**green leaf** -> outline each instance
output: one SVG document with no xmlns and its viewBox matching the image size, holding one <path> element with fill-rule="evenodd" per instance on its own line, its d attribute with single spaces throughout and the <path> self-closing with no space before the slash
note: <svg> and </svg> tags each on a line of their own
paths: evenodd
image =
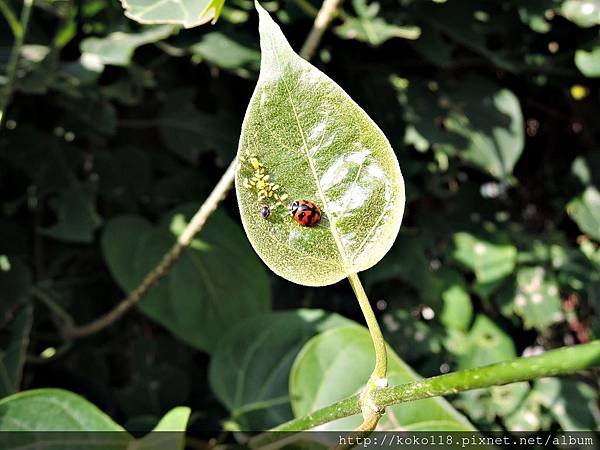
<svg viewBox="0 0 600 450">
<path fill-rule="evenodd" d="M 122 0 L 122 4 L 125 10 L 125 15 L 130 18 L 142 24 L 176 24 L 181 25 L 186 28 L 190 28 L 210 22 L 214 24 L 217 20 L 226 0 Z"/>
<path fill-rule="evenodd" d="M 596 429 L 597 425 L 596 420 L 600 411 L 597 404 L 597 394 L 593 388 L 585 383 L 568 379 L 546 378 L 535 380 L 532 388 L 516 410 L 507 416 L 504 421 L 507 428 L 514 431 L 528 431 L 549 430 L 552 425 L 553 419 L 559 424 L 563 431 L 587 431 Z"/>
<path fill-rule="evenodd" d="M 468 292 L 461 283 L 456 283 L 447 288 L 442 294 L 442 297 L 444 306 L 439 320 L 448 328 L 460 330 L 467 330 L 473 317 L 473 306 Z"/>
<path fill-rule="evenodd" d="M 58 389 L 38 389 L 23 392 L 0 400 L 0 432 L 16 431 L 29 433 L 5 433 L 0 444 L 0 449 L 28 448 L 27 446 L 42 450 L 78 450 L 82 448 L 109 450 L 127 450 L 133 448 L 145 450 L 156 450 L 165 448 L 183 450 L 185 441 L 184 433 L 191 410 L 185 407 L 176 408 L 166 414 L 150 434 L 140 439 L 135 439 L 103 412 L 85 399 L 71 392 Z M 69 432 L 88 432 L 70 434 Z"/>
<path fill-rule="evenodd" d="M 391 247 L 398 233 L 404 209 L 404 184 L 397 160 L 385 136 L 360 107 L 332 80 L 293 52 L 280 29 L 258 3 L 262 56 L 260 76 L 244 120 L 238 153 L 239 163 L 236 174 L 236 191 L 243 224 L 251 243 L 264 262 L 277 274 L 296 283 L 315 286 L 332 284 L 352 273 L 365 270 L 377 263 Z M 297 199 L 313 200 L 322 212 L 322 220 L 313 227 L 300 227 L 292 218 L 287 209 L 288 201 Z M 260 214 L 263 203 L 271 207 L 271 215 L 265 220 Z M 275 196 L 262 198 L 261 191 L 285 197 L 279 205 Z M 252 180 L 254 176 L 261 178 L 254 185 Z"/>
<path fill-rule="evenodd" d="M 268 310 L 270 302 L 269 280 L 263 268 L 258 264 L 238 226 L 220 212 L 212 215 L 200 234 L 163 279 L 155 286 L 139 304 L 141 311 L 168 329 L 181 339 L 198 348 L 211 352 L 223 333 L 242 319 Z M 167 215 L 162 226 L 156 228 L 142 218 L 135 216 L 124 216 L 113 219 L 106 227 L 102 237 L 103 252 L 112 274 L 123 289 L 129 292 L 137 286 L 145 275 L 158 264 L 173 244 L 176 236 L 190 216 L 192 209 L 185 213 L 177 212 Z"/>
<path fill-rule="evenodd" d="M 416 26 L 399 26 L 395 24 L 388 23 L 384 18 L 378 16 L 380 5 L 375 2 L 367 6 L 367 0 L 353 0 L 353 4 L 357 17 L 345 16 L 343 24 L 335 28 L 335 31 L 340 37 L 348 39 L 355 39 L 369 44 L 373 46 L 378 46 L 390 39 L 396 37 L 414 40 L 420 37 L 420 28 Z"/>
<path fill-rule="evenodd" d="M 209 374 L 211 388 L 220 401 L 227 407 L 239 429 L 246 430 L 263 430 L 271 428 L 293 417 L 288 392 L 288 378 L 293 361 L 304 343 L 316 333 L 352 322 L 336 314 L 330 314 L 320 310 L 301 309 L 287 312 L 275 312 L 249 318 L 241 322 L 225 334 L 214 352 Z"/>
<path fill-rule="evenodd" d="M 26 353 L 29 342 L 29 336 L 31 329 L 33 319 L 32 315 L 33 311 L 32 307 L 29 305 L 21 309 L 12 322 L 10 340 L 6 348 L 0 350 L 0 398 L 18 392 L 21 381 L 22 373 L 26 358 Z"/>
<path fill-rule="evenodd" d="M 566 0 L 561 7 L 561 11 L 562 15 L 579 26 L 581 27 L 588 28 L 600 23 L 600 0 Z"/>
<path fill-rule="evenodd" d="M 28 301 L 33 280 L 31 272 L 27 265 L 16 258 L 8 257 L 0 253 L 0 317 L 8 319 L 11 315 L 19 306 L 24 304 Z M 9 242 L 2 242 L 3 246 Z"/>
<path fill-rule="evenodd" d="M 143 203 L 152 189 L 152 167 L 148 152 L 132 147 L 127 147 L 108 152 L 98 152 L 94 157 L 95 171 L 98 175 L 98 195 L 123 206 L 127 211 L 136 211 L 138 203 Z"/>
<path fill-rule="evenodd" d="M 80 49 L 83 54 L 92 55 L 100 60 L 103 64 L 119 66 L 128 66 L 131 62 L 134 51 L 138 47 L 165 39 L 173 33 L 175 27 L 168 25 L 161 25 L 163 26 L 148 27 L 137 33 L 114 32 L 102 38 L 91 37 L 83 40 L 80 45 Z"/>
<path fill-rule="evenodd" d="M 405 136 L 405 142 L 414 146 L 422 152 L 431 146 L 436 152 L 460 156 L 471 164 L 497 178 L 503 180 L 509 177 L 524 148 L 524 120 L 518 99 L 512 92 L 480 77 L 472 77 L 459 84 L 451 82 L 446 83 L 414 81 L 392 76 L 392 83 L 399 93 L 398 98 L 405 110 L 404 117 L 408 124 Z"/>
<path fill-rule="evenodd" d="M 466 345 L 457 356 L 459 370 L 482 366 L 510 359 L 516 356 L 516 351 L 511 338 L 489 318 L 481 314 L 476 317 L 472 327 L 467 337 Z"/>
<path fill-rule="evenodd" d="M 505 244 L 497 244 L 477 237 L 471 234 L 464 232 L 459 232 L 454 235 L 453 240 L 455 248 L 452 254 L 453 258 L 460 263 L 474 272 L 479 283 L 492 283 L 503 279 L 513 272 L 516 264 L 517 250 L 513 245 Z"/>
<path fill-rule="evenodd" d="M 597 404 L 597 393 L 593 387 L 583 382 L 568 379 L 548 378 L 543 378 L 535 381 L 533 393 L 539 403 L 549 410 L 564 431 L 586 431 L 593 430 L 597 428 L 596 418 L 599 417 L 600 411 Z"/>
<path fill-rule="evenodd" d="M 202 36 L 202 40 L 190 47 L 190 51 L 199 56 L 203 59 L 221 68 L 232 71 L 244 77 L 249 77 L 251 72 L 258 72 L 260 58 L 260 54 L 257 49 L 245 44 L 241 38 L 236 39 L 236 35 L 231 35 L 219 32 L 211 32 Z"/>
<path fill-rule="evenodd" d="M 553 7 L 552 1 L 542 0 L 530 0 L 518 5 L 517 8 L 521 21 L 529 26 L 534 31 L 540 33 L 546 33 L 551 29 L 551 25 L 548 20 L 549 14 L 553 14 L 552 5 Z"/>
<path fill-rule="evenodd" d="M 498 179 L 505 179 L 510 175 L 524 148 L 524 120 L 518 99 L 512 92 L 506 89 L 491 91 L 493 87 L 487 84 L 469 86 L 469 95 L 464 97 L 465 103 L 458 107 L 463 108 L 464 113 L 458 113 L 448 118 L 446 125 L 449 130 L 465 137 L 470 143 L 463 153 L 466 160 L 483 169 Z"/>
<path fill-rule="evenodd" d="M 600 153 L 596 152 L 591 152 L 589 154 L 575 158 L 571 166 L 571 172 L 573 176 L 577 178 L 580 183 L 584 186 L 594 185 L 600 185 Z"/>
<path fill-rule="evenodd" d="M 55 239 L 71 242 L 80 242 L 89 243 L 94 240 L 94 232 L 98 226 L 102 223 L 102 219 L 97 213 L 95 205 L 95 195 L 92 190 L 86 187 L 79 187 L 74 189 L 66 190 L 50 202 L 50 206 L 56 212 L 57 218 L 57 223 L 51 227 L 41 230 L 42 233 Z"/>
<path fill-rule="evenodd" d="M 83 398 L 68 391 L 57 389 L 36 389 L 12 395 L 0 400 L 0 431 L 112 431 L 117 432 L 125 430 L 95 406 Z M 126 445 L 120 446 L 130 438 L 126 433 L 109 433 L 107 444 L 112 442 L 115 448 L 126 448 Z M 98 436 L 89 435 L 88 439 L 95 440 Z M 79 436 L 85 438 L 85 434 Z"/>
<path fill-rule="evenodd" d="M 577 67 L 581 72 L 583 74 L 588 77 L 600 77 L 600 45 L 597 45 L 593 50 L 589 51 L 584 50 L 580 49 L 575 52 L 575 63 Z"/>
<path fill-rule="evenodd" d="M 293 411 L 297 417 L 308 414 L 319 408 L 357 393 L 370 375 L 374 359 L 373 345 L 368 332 L 365 328 L 355 325 L 328 330 L 314 337 L 305 345 L 294 363 L 290 377 L 290 390 Z M 443 398 L 438 397 L 390 406 L 377 427 L 386 430 L 424 431 L 437 430 L 473 430 L 472 425 Z M 388 377 L 390 385 L 396 385 L 420 379 L 392 350 L 388 348 Z M 362 420 L 358 415 L 322 425 L 321 430 L 347 430 L 358 426 Z"/>
<path fill-rule="evenodd" d="M 210 151 L 214 151 L 220 156 L 224 163 L 232 159 L 235 154 L 236 139 L 235 138 L 236 130 L 239 125 L 235 119 L 225 114 L 210 114 L 196 109 L 192 101 L 194 92 L 190 89 L 182 89 L 170 93 L 169 97 L 162 110 L 159 119 L 160 132 L 168 147 L 177 154 L 192 162 L 196 163 L 200 154 Z"/>
<path fill-rule="evenodd" d="M 542 331 L 554 323 L 565 319 L 562 311 L 558 285 L 554 279 L 548 275 L 543 267 L 526 267 L 519 270 L 517 277 L 517 282 L 518 290 L 514 302 L 514 310 L 523 320 L 526 329 L 533 328 Z"/>
<path fill-rule="evenodd" d="M 114 105 L 101 95 L 101 91 L 90 89 L 82 92 L 75 92 L 71 95 L 66 94 L 57 98 L 57 103 L 68 112 L 67 119 L 64 125 L 65 129 L 79 130 L 79 136 L 96 136 L 100 134 L 112 135 L 116 132 L 117 126 L 117 113 Z"/>
<path fill-rule="evenodd" d="M 185 360 L 177 354 L 186 351 L 185 347 L 172 340 L 159 339 L 138 339 L 131 346 L 131 355 L 128 372 L 130 379 L 129 383 L 116 391 L 116 397 L 123 412 L 129 418 L 149 416 L 154 418 L 160 415 L 165 409 L 170 409 L 187 401 L 191 391 L 191 375 Z M 148 426 L 140 424 L 141 430 L 149 430 Z"/>
<path fill-rule="evenodd" d="M 505 422 L 514 420 L 513 418 L 520 414 L 521 407 L 531 389 L 528 382 L 520 382 L 501 386 L 494 386 L 489 389 L 479 389 L 460 393 L 454 404 L 466 412 L 472 420 L 485 424 L 486 428 L 492 428 L 495 423 L 495 419 L 498 415 Z M 516 427 L 507 426 L 507 428 L 513 431 L 518 431 Z"/>
<path fill-rule="evenodd" d="M 567 211 L 571 217 L 577 224 L 582 231 L 594 239 L 600 241 L 600 192 L 594 187 L 590 185 L 581 196 L 571 201 L 567 206 Z"/>
<path fill-rule="evenodd" d="M 151 433 L 136 441 L 133 445 L 135 449 L 144 450 L 183 450 L 185 446 L 185 431 L 190 417 L 191 411 L 189 407 L 177 407 L 167 413 L 156 426 Z"/>
</svg>

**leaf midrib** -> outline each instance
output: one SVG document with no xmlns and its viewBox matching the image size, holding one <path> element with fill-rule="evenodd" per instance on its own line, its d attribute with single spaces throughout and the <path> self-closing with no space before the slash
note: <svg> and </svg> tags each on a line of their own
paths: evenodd
<svg viewBox="0 0 600 450">
<path fill-rule="evenodd" d="M 283 67 L 281 63 L 273 37 L 270 35 L 271 44 L 271 48 L 277 62 L 279 69 L 282 73 L 281 79 L 285 88 L 288 100 L 293 112 L 301 139 L 302 139 L 304 153 L 312 173 L 317 188 L 318 194 L 323 204 L 325 210 L 329 213 L 330 209 L 327 200 L 320 184 L 318 175 L 308 151 L 308 146 L 291 94 L 288 84 L 283 73 Z M 335 217 L 331 214 L 328 215 L 329 223 L 329 228 L 337 247 L 346 272 L 349 272 L 350 265 L 345 250 L 337 233 Z M 322 131 L 325 133 L 326 129 Z"/>
</svg>

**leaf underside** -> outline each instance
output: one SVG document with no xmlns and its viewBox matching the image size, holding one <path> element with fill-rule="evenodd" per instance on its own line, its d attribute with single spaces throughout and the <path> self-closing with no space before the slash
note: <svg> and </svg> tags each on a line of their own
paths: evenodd
<svg viewBox="0 0 600 450">
<path fill-rule="evenodd" d="M 386 137 L 361 108 L 331 79 L 294 53 L 280 29 L 258 4 L 262 57 L 260 76 L 245 117 L 238 152 L 239 163 L 236 175 L 236 190 L 244 228 L 254 248 L 266 264 L 279 275 L 296 283 L 315 286 L 332 284 L 353 273 L 365 270 L 377 263 L 387 252 L 397 236 L 404 209 L 404 185 L 398 162 Z M 303 227 L 294 222 L 288 210 L 289 202 L 298 199 L 312 200 L 322 211 L 321 221 L 312 227 Z M 261 209 L 267 205 L 272 212 L 266 220 L 261 216 Z"/>
</svg>

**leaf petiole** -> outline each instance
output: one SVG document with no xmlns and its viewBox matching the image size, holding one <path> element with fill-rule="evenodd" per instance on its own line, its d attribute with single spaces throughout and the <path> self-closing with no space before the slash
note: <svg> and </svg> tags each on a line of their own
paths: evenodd
<svg viewBox="0 0 600 450">
<path fill-rule="evenodd" d="M 360 434 L 368 433 L 374 429 L 379 419 L 384 414 L 384 408 L 379 407 L 373 396 L 378 389 L 387 387 L 387 354 L 385 341 L 369 300 L 357 274 L 353 273 L 348 275 L 348 279 L 357 298 L 362 312 L 366 320 L 373 344 L 375 352 L 375 367 L 360 397 L 361 409 L 364 421 L 354 432 Z"/>
</svg>

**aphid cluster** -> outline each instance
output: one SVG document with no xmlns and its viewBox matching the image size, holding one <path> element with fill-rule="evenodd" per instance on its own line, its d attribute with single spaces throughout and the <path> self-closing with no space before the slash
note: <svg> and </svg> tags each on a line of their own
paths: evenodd
<svg viewBox="0 0 600 450">
<path fill-rule="evenodd" d="M 254 154 L 248 154 L 247 158 L 240 156 L 240 164 L 247 163 L 252 167 L 253 174 L 250 178 L 245 177 L 243 181 L 243 186 L 247 189 L 256 193 L 259 202 L 265 200 L 270 200 L 276 202 L 271 206 L 265 204 L 261 205 L 260 214 L 264 219 L 268 219 L 271 215 L 273 209 L 284 206 L 283 202 L 288 198 L 288 194 L 281 191 L 279 185 L 271 181 L 270 176 L 263 165 Z M 314 202 L 305 200 L 295 200 L 290 204 L 289 209 L 293 219 L 300 225 L 310 227 L 315 225 L 321 220 L 321 212 Z"/>
<path fill-rule="evenodd" d="M 283 206 L 283 202 L 288 198 L 288 194 L 276 192 L 280 189 L 279 185 L 270 181 L 270 175 L 266 173 L 266 171 L 263 165 L 257 158 L 255 155 L 249 155 L 248 161 L 254 170 L 254 175 L 250 178 L 244 178 L 243 184 L 246 189 L 257 191 L 259 201 L 269 198 L 272 198 L 276 201 L 275 206 Z"/>
</svg>

